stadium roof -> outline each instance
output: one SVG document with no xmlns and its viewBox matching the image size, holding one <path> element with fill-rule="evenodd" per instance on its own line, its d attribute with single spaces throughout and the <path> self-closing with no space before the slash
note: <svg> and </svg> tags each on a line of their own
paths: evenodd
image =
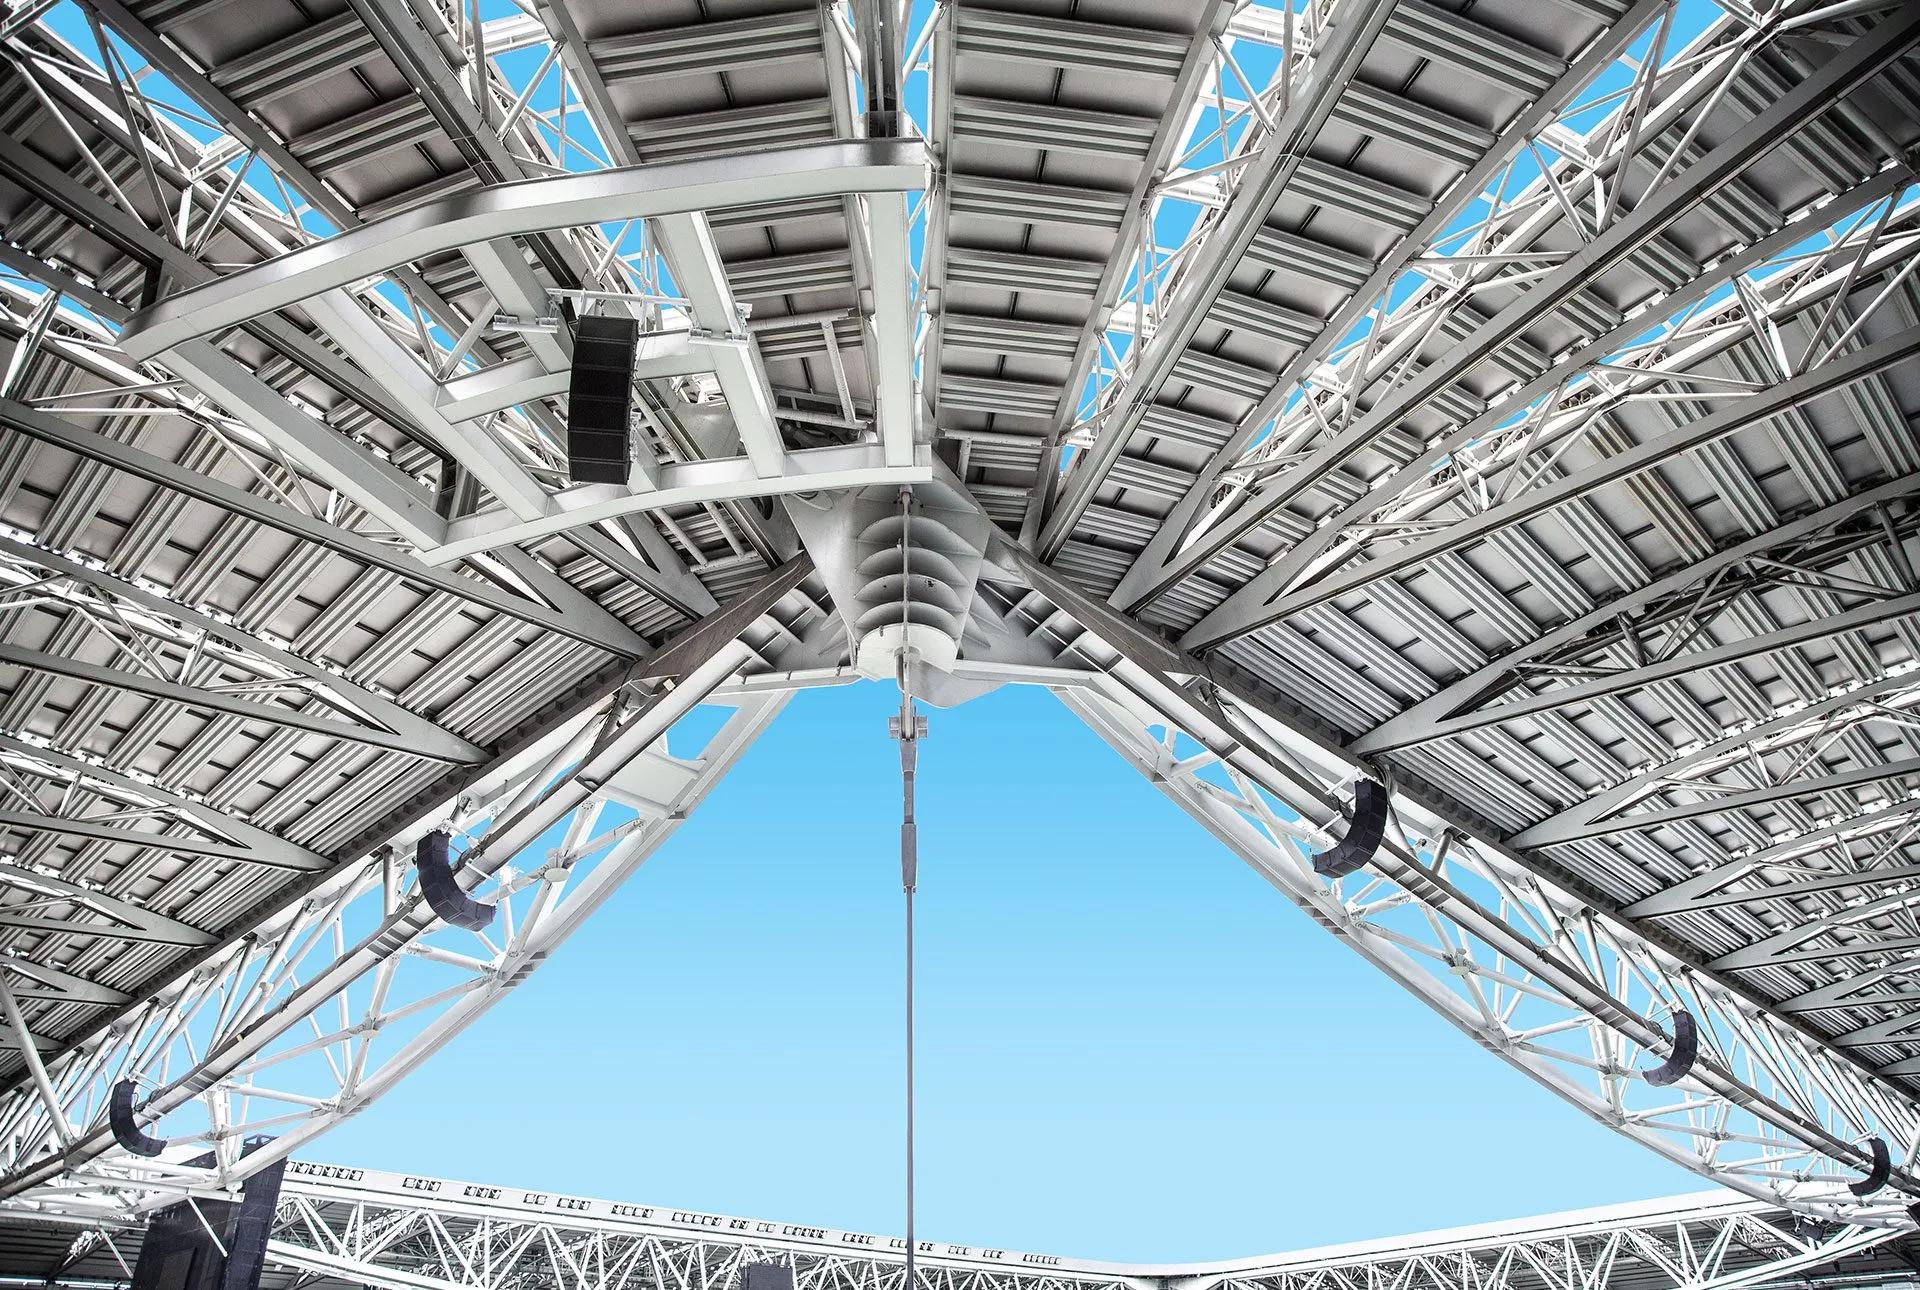
<svg viewBox="0 0 1920 1290">
<path fill-rule="evenodd" d="M 16 0 L 0 16 L 0 1197 L 102 1213 L 232 1179 L 251 1132 L 278 1132 L 280 1156 L 353 1111 L 530 969 L 691 808 L 795 687 L 871 673 L 861 635 L 905 583 L 915 628 L 947 622 L 950 653 L 922 696 L 944 703 L 1010 680 L 1054 685 L 1068 705 L 1291 897 L 1499 1055 L 1587 1112 L 1707 1176 L 1809 1213 L 1899 1225 L 1920 1193 L 1920 7 L 1874 0 L 949 0 L 902 15 L 878 0 Z M 634 320 L 634 445 L 625 483 L 568 482 L 570 320 L 591 312 Z M 467 880 L 492 897 L 551 905 L 479 946 L 448 929 L 405 880 L 413 845 L 450 819 L 475 837 Z M 143 1164 L 109 1131 L 108 1090 L 138 1084 L 144 1117 L 198 1110 L 219 1155 L 211 1182 L 179 1157 Z M 886 503 L 904 484 L 948 543 L 939 597 L 908 578 L 868 577 Z M 1386 849 L 1366 873 L 1316 878 L 1307 862 L 1361 814 L 1355 784 L 1392 791 Z M 1678 1047 L 1683 1012 L 1702 1031 L 1700 1061 L 1669 1091 L 1635 1073 Z M 711 742 L 665 742 L 695 704 L 730 712 Z M 1887 1186 L 1863 1198 L 1848 1187 L 1888 1148 Z M 561 828 L 565 863 L 513 862 Z"/>
</svg>

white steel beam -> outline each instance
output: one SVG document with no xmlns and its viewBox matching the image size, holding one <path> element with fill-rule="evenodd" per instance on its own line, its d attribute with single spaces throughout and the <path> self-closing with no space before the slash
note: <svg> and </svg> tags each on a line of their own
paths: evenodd
<svg viewBox="0 0 1920 1290">
<path fill-rule="evenodd" d="M 424 489 L 397 469 L 295 405 L 260 380 L 253 372 L 206 340 L 189 340 L 168 355 L 167 366 L 207 394 L 290 460 L 336 487 L 382 526 L 416 547 L 436 545 L 444 536 L 445 522 L 436 512 Z"/>
<path fill-rule="evenodd" d="M 1327 601 L 1582 496 L 1602 486 L 1654 468 L 1684 454 L 1877 375 L 1920 354 L 1920 327 L 1910 327 L 1837 357 L 1822 366 L 1735 401 L 1709 415 L 1635 444 L 1631 449 L 1523 492 L 1509 500 L 1447 525 L 1438 532 L 1405 543 L 1385 554 L 1331 574 L 1300 590 L 1280 595 L 1271 575 L 1258 574 L 1188 631 L 1181 644 L 1188 649 L 1207 649 L 1289 614 Z"/>
<path fill-rule="evenodd" d="M 1544 317 L 1574 301 L 1588 282 L 1640 253 L 1675 222 L 1736 180 L 1746 169 L 1898 59 L 1920 38 L 1920 11 L 1904 11 L 1850 42 L 1846 48 L 1691 164 L 1677 171 L 1630 211 L 1557 262 L 1526 291 L 1447 350 L 1442 358 L 1418 369 L 1271 481 L 1205 526 L 1176 558 L 1179 568 L 1189 570 L 1226 547 L 1399 422 L 1408 413 L 1447 388 Z M 1451 435 L 1391 478 L 1403 488 L 1418 480 L 1427 466 L 1471 436 L 1472 428 Z M 1332 541 L 1331 525 L 1314 535 L 1315 546 Z M 1551 388 L 1555 381 L 1542 377 L 1526 384 Z"/>
<path fill-rule="evenodd" d="M 452 521 L 445 542 L 420 553 L 421 559 L 436 564 L 625 515 L 683 505 L 749 497 L 865 487 L 869 485 L 924 483 L 932 478 L 931 452 L 923 447 L 916 452 L 917 463 L 901 467 L 888 465 L 881 445 L 857 444 L 786 452 L 782 474 L 764 476 L 751 458 L 739 457 L 661 465 L 656 488 L 635 490 L 615 485 L 580 484 L 550 497 L 547 509 L 535 519 L 523 519 L 496 508 Z"/>
<path fill-rule="evenodd" d="M 680 292 L 685 296 L 695 326 L 711 338 L 712 363 L 746 456 L 758 476 L 771 477 L 781 474 L 784 447 L 774 416 L 770 383 L 734 296 L 704 214 L 684 213 L 656 218 L 652 223 L 655 236 Z"/>
<path fill-rule="evenodd" d="M 330 867 L 325 857 L 248 822 L 189 798 L 147 778 L 138 778 L 53 746 L 46 740 L 31 740 L 0 731 L 0 762 L 11 769 L 88 787 L 104 786 L 109 797 L 159 810 L 193 827 L 198 834 L 144 834 L 143 844 L 304 873 L 319 873 Z M 41 827 L 69 828 L 64 824 Z"/>
<path fill-rule="evenodd" d="M 925 186 L 925 147 L 907 139 L 839 142 L 732 155 L 718 159 L 625 167 L 496 185 L 423 204 L 175 294 L 136 314 L 121 335 L 122 348 L 135 359 L 150 359 L 188 340 L 201 338 L 420 259 L 498 238 L 634 218 L 668 216 L 733 206 L 863 192 L 911 192 Z"/>
<path fill-rule="evenodd" d="M 480 761 L 485 754 L 477 746 L 442 731 L 438 737 L 430 735 L 431 723 L 410 721 L 399 731 L 369 721 L 351 721 L 314 713 L 302 707 L 242 699 L 216 686 L 192 684 L 142 672 L 94 664 L 53 653 L 0 643 L 0 665 L 57 675 L 113 691 L 141 694 L 153 699 L 301 731 L 331 739 L 339 739 L 441 761 L 459 763 Z"/>
<path fill-rule="evenodd" d="M 386 331 L 367 309 L 343 290 L 331 290 L 302 302 L 306 311 L 334 342 L 390 395 L 408 417 L 506 507 L 525 518 L 541 513 L 548 493 L 528 471 L 527 462 L 512 455 L 501 438 L 469 420 L 453 421 L 439 407 L 440 384 L 422 367 L 418 358 Z M 225 397 L 215 388 L 215 398 Z"/>
<path fill-rule="evenodd" d="M 870 192 L 863 199 L 873 272 L 873 298 L 869 315 L 870 345 L 878 364 L 874 385 L 877 423 L 887 466 L 903 467 L 913 464 L 919 405 L 915 392 L 914 363 L 914 321 L 910 305 L 911 266 L 906 196 L 901 192 Z"/>
<path fill-rule="evenodd" d="M 571 380 L 567 370 L 552 370 L 538 357 L 524 357 L 455 377 L 441 384 L 434 400 L 439 414 L 450 421 L 469 421 L 533 400 L 566 394 Z M 636 380 L 667 379 L 715 371 L 712 343 L 702 343 L 687 331 L 641 334 L 636 349 L 634 374 Z"/>
<path fill-rule="evenodd" d="M 32 595 L 69 604 L 90 615 L 96 606 L 130 635 L 140 631 L 194 653 L 209 645 L 212 656 L 231 655 L 233 661 L 267 681 L 276 672 L 329 704 L 408 740 L 407 748 L 459 763 L 483 760 L 484 750 L 393 700 L 351 680 L 340 672 L 239 628 L 228 615 L 219 616 L 160 592 L 155 584 L 130 581 L 91 561 L 41 545 L 0 535 L 0 605 L 15 599 L 7 584 L 30 583 Z M 62 582 L 77 589 L 62 595 Z"/>
<path fill-rule="evenodd" d="M 1192 252 L 1183 273 L 1185 284 L 1150 341 L 1144 343 L 1125 396 L 1126 406 L 1076 464 L 1061 485 L 1061 496 L 1042 530 L 1037 550 L 1048 556 L 1056 553 L 1089 503 L 1138 422 L 1149 411 L 1155 391 L 1172 370 L 1205 318 L 1206 311 L 1254 240 L 1277 199 L 1291 181 L 1393 12 L 1393 0 L 1359 0 L 1333 7 L 1302 83 L 1290 92 L 1286 108 L 1257 155 L 1249 159 L 1222 220 Z M 1035 487 L 1052 487 L 1052 480 L 1039 480 Z"/>
</svg>

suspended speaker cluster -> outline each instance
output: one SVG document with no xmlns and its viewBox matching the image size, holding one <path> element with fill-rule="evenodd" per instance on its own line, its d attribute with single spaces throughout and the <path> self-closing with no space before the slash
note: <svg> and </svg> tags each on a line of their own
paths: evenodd
<svg viewBox="0 0 1920 1290">
<path fill-rule="evenodd" d="M 120 1080 L 111 1089 L 109 1108 L 109 1123 L 113 1136 L 120 1147 L 131 1154 L 148 1158 L 158 1157 L 164 1152 L 168 1144 L 166 1140 L 148 1136 L 139 1127 L 134 1113 L 135 1083 L 131 1080 Z"/>
<path fill-rule="evenodd" d="M 269 1239 L 275 1223 L 287 1163 L 283 1158 L 264 1166 L 245 1179 L 234 1199 L 190 1198 L 156 1210 L 150 1215 L 130 1283 L 139 1290 L 256 1290 L 261 1285 Z M 275 1141 L 271 1137 L 256 1135 L 241 1140 L 243 1159 Z M 193 1169 L 210 1169 L 216 1164 L 213 1152 L 182 1163 Z"/>
<path fill-rule="evenodd" d="M 1849 1189 L 1857 1198 L 1869 1196 L 1885 1187 L 1891 1177 L 1891 1161 L 1889 1148 L 1884 1139 L 1876 1136 L 1867 1141 L 1872 1163 L 1864 1179 L 1849 1184 Z"/>
<path fill-rule="evenodd" d="M 451 837 L 447 832 L 436 830 L 422 837 L 416 847 L 416 867 L 419 877 L 419 887 L 430 909 L 447 924 L 472 931 L 482 931 L 491 924 L 496 909 L 493 905 L 472 899 L 458 884 L 450 860 Z"/>
<path fill-rule="evenodd" d="M 1313 860 L 1314 871 L 1324 877 L 1339 878 L 1357 871 L 1372 860 L 1384 836 L 1389 796 L 1385 785 L 1362 778 L 1355 784 L 1355 800 L 1351 823 L 1344 837 L 1331 848 L 1316 855 Z"/>
<path fill-rule="evenodd" d="M 573 364 L 570 378 L 567 437 L 569 473 L 576 482 L 627 483 L 630 469 L 630 417 L 638 322 L 630 317 L 584 316 L 575 325 Z"/>
<path fill-rule="evenodd" d="M 1660 1065 L 1643 1072 L 1643 1077 L 1649 1085 L 1664 1086 L 1674 1084 L 1691 1070 L 1698 1057 L 1698 1034 L 1697 1025 L 1691 1013 L 1680 1008 L 1673 1014 L 1674 1042 L 1670 1055 Z"/>
</svg>

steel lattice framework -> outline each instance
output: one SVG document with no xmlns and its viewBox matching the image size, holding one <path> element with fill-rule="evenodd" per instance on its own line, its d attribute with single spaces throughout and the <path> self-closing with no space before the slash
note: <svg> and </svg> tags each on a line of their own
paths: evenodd
<svg viewBox="0 0 1920 1290">
<path fill-rule="evenodd" d="M 1010 683 L 1040 684 L 1293 903 L 1485 1047 L 1599 1121 L 1753 1200 L 1712 1220 L 1791 1261 L 1910 1227 L 1920 1188 L 1920 447 L 1920 8 L 1890 0 L 932 0 L 769 0 L 740 8 L 566 0 L 17 0 L 0 13 L 0 1208 L 111 1227 L 180 1196 L 220 1193 L 357 1111 L 510 989 L 668 837 L 797 688 L 904 674 L 937 705 Z M 639 329 L 627 482 L 572 483 L 565 454 L 573 316 L 628 316 Z M 482 933 L 447 925 L 415 885 L 414 843 L 451 829 L 468 895 L 496 907 Z M 1737 1275 L 1613 1227 L 1577 1255 L 1589 1273 L 1632 1250 L 1678 1287 Z M 1391 800 L 1383 842 L 1360 873 L 1324 878 L 1311 858 L 1359 827 L 1361 780 Z M 1222 1271 L 1249 1290 L 1406 1283 L 1402 1271 Z M 107 1121 L 112 1089 L 129 1081 L 166 1154 L 130 1155 Z M 1670 1087 L 1642 1077 L 1675 1049 L 1682 1015 L 1699 1027 L 1699 1060 Z M 1887 1186 L 1855 1192 L 1877 1140 L 1890 1150 Z M 302 1194 L 316 1251 L 338 1205 Z M 1826 1226 L 1788 1240 L 1781 1209 Z"/>
<path fill-rule="evenodd" d="M 264 1287 L 371 1290 L 688 1290 L 737 1284 L 743 1264 L 772 1262 L 789 1266 L 799 1290 L 897 1290 L 903 1283 L 903 1240 L 817 1227 L 294 1161 L 290 1167 L 269 1244 Z M 1715 1193 L 1218 1263 L 1153 1265 L 1111 1263 L 933 1241 L 918 1243 L 916 1285 L 927 1290 L 1375 1290 L 1538 1290 L 1580 1286 L 1603 1290 L 1725 1290 L 1774 1284 L 1831 1287 L 1910 1284 L 1915 1278 L 1910 1236 L 1879 1228 L 1826 1225 L 1750 1201 Z M 0 1252 L 40 1284 L 123 1285 L 137 1250 L 136 1234 L 118 1226 L 14 1222 L 0 1223 Z"/>
</svg>

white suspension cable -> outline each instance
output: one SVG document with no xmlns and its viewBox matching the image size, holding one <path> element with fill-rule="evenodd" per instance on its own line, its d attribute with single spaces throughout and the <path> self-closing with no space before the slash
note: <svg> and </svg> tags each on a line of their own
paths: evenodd
<svg viewBox="0 0 1920 1290">
<path fill-rule="evenodd" d="M 902 820 L 900 838 L 901 879 L 904 899 L 905 1006 L 905 1227 L 906 1256 L 903 1290 L 916 1290 L 915 1184 L 915 1063 L 914 898 L 917 887 L 917 827 L 915 804 L 918 738 L 925 733 L 925 723 L 916 713 L 913 702 L 910 650 L 911 630 L 911 488 L 902 485 L 899 496 L 901 512 L 901 600 L 900 645 L 896 658 L 896 677 L 901 695 L 901 712 L 890 721 L 891 732 L 900 742 L 902 789 Z"/>
</svg>

